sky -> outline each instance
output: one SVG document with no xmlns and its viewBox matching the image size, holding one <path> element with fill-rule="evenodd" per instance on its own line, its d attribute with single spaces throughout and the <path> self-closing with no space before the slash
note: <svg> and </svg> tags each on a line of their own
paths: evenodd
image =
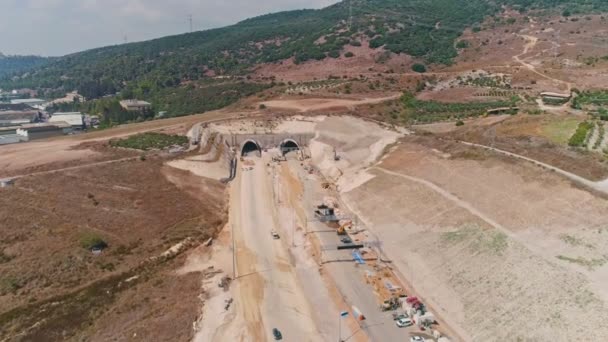
<svg viewBox="0 0 608 342">
<path fill-rule="evenodd" d="M 129 42 L 145 40 L 170 35 L 188 32 L 190 26 L 188 18 L 191 14 L 194 30 L 201 30 L 229 25 L 250 17 L 279 11 L 306 8 L 322 8 L 338 1 L 336 0 L 0 0 L 0 52 L 6 54 L 59 56 L 92 48 L 123 43 L 125 39 Z"/>
</svg>

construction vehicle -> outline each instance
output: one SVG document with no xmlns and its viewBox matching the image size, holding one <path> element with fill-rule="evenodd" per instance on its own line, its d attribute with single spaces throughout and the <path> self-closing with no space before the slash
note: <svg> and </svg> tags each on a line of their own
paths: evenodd
<svg viewBox="0 0 608 342">
<path fill-rule="evenodd" d="M 398 297 L 391 297 L 390 299 L 386 300 L 382 303 L 380 307 L 381 311 L 393 311 L 398 309 L 401 308 L 401 304 Z"/>
<path fill-rule="evenodd" d="M 347 235 L 346 231 L 347 227 L 349 230 L 352 226 L 352 222 L 348 222 L 344 224 L 343 224 L 339 227 L 337 231 L 337 235 L 343 236 L 341 235 Z"/>
<path fill-rule="evenodd" d="M 419 315 L 424 315 L 426 311 L 424 304 L 416 297 L 409 297 L 406 299 L 406 303 L 415 311 L 413 312 L 418 312 L 421 314 Z"/>
</svg>

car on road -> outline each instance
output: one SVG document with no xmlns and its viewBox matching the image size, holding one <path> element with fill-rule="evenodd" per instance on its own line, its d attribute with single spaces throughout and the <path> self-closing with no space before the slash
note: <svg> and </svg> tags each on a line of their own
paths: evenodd
<svg viewBox="0 0 608 342">
<path fill-rule="evenodd" d="M 348 237 L 343 237 L 342 239 L 341 237 L 341 242 L 345 244 L 351 244 L 352 242 L 352 240 Z"/>
<path fill-rule="evenodd" d="M 419 336 L 413 336 L 410 338 L 410 342 L 425 342 L 425 339 L 423 337 Z"/>
<path fill-rule="evenodd" d="M 275 240 L 280 239 L 280 238 L 279 234 L 275 231 L 273 231 L 275 230 L 271 231 L 271 235 Z"/>
<path fill-rule="evenodd" d="M 406 327 L 413 325 L 412 319 L 403 317 L 404 318 L 401 318 L 396 321 L 396 325 L 401 328 Z"/>
<path fill-rule="evenodd" d="M 272 332 L 275 340 L 282 340 L 282 335 L 280 331 L 276 328 L 273 328 Z"/>
</svg>

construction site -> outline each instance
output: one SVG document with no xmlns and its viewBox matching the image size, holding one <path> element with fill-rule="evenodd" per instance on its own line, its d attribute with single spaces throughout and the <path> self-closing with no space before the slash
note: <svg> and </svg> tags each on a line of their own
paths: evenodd
<svg viewBox="0 0 608 342">
<path fill-rule="evenodd" d="M 253 79 L 273 78 L 272 85 L 225 108 L 196 115 L 132 123 L 72 136 L 61 136 L 0 147 L 0 341 L 270 341 L 282 339 L 288 341 L 604 341 L 608 335 L 608 157 L 608 137 L 597 100 L 608 82 L 608 58 L 584 62 L 603 51 L 598 32 L 605 32 L 605 16 L 593 15 L 576 21 L 550 17 L 529 21 L 514 12 L 514 24 L 490 26 L 478 33 L 467 29 L 461 37 L 471 46 L 460 50 L 454 64 L 423 73 L 411 72 L 412 57 L 369 48 L 369 40 L 346 48 L 356 56 L 322 61 L 267 63 L 256 66 Z M 161 148 L 139 149 L 119 144 L 126 139 L 149 133 L 184 141 Z M 583 134 L 577 147 L 570 143 L 580 130 Z M 380 55 L 390 58 L 384 63 L 376 62 Z"/>
<path fill-rule="evenodd" d="M 231 175 L 230 216 L 225 248 L 216 250 L 225 264 L 221 266 L 234 281 L 230 292 L 214 290 L 216 284 L 209 281 L 210 293 L 217 292 L 203 308 L 195 340 L 266 340 L 275 326 L 287 336 L 307 336 L 310 341 L 331 340 L 333 336 L 364 340 L 397 340 L 409 335 L 437 341 L 501 340 L 534 338 L 540 340 L 563 340 L 583 333 L 595 340 L 607 332 L 600 331 L 607 295 L 602 286 L 606 260 L 601 252 L 608 242 L 602 228 L 608 223 L 602 214 L 608 203 L 602 196 L 533 164 L 464 144 L 444 143 L 352 117 L 298 116 L 282 120 L 248 120 L 207 126 L 201 134 L 213 144 L 223 140 L 222 148 L 200 148 L 210 151 L 230 150 L 227 158 L 211 155 L 208 159 L 222 164 L 226 175 Z M 227 300 L 234 300 L 233 307 L 218 317 L 216 308 Z M 353 313 L 338 326 L 336 319 L 343 311 Z M 411 328 L 399 328 L 396 322 L 411 319 Z M 547 201 L 547 192 L 567 200 Z M 236 165 L 236 173 L 228 172 L 230 165 Z M 268 137 L 263 143 L 251 137 Z M 217 267 L 215 254 L 210 263 Z"/>
</svg>

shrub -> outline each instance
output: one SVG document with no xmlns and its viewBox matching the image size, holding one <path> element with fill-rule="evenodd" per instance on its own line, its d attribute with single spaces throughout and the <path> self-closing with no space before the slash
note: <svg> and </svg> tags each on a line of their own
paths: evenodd
<svg viewBox="0 0 608 342">
<path fill-rule="evenodd" d="M 354 57 L 354 53 L 350 52 L 346 52 L 344 56 L 347 58 L 351 58 Z"/>
<path fill-rule="evenodd" d="M 268 107 L 264 104 L 260 104 L 259 107 L 259 109 L 263 110 L 267 108 Z"/>
<path fill-rule="evenodd" d="M 419 73 L 423 73 L 427 71 L 427 69 L 425 65 L 423 64 L 417 63 L 413 65 L 412 68 L 413 71 Z"/>
<path fill-rule="evenodd" d="M 90 250 L 94 248 L 107 248 L 108 244 L 100 237 L 94 234 L 92 234 L 88 233 L 88 234 L 83 235 L 80 240 L 81 246 L 85 249 Z"/>
<path fill-rule="evenodd" d="M 469 42 L 466 40 L 461 40 L 456 43 L 456 48 L 461 49 L 463 49 L 469 47 Z"/>
<path fill-rule="evenodd" d="M 332 58 L 339 58 L 340 56 L 340 52 L 336 50 L 335 50 L 328 52 L 328 56 Z"/>
<path fill-rule="evenodd" d="M 461 120 L 460 120 L 456 122 L 456 126 L 463 126 L 466 124 Z"/>
</svg>

